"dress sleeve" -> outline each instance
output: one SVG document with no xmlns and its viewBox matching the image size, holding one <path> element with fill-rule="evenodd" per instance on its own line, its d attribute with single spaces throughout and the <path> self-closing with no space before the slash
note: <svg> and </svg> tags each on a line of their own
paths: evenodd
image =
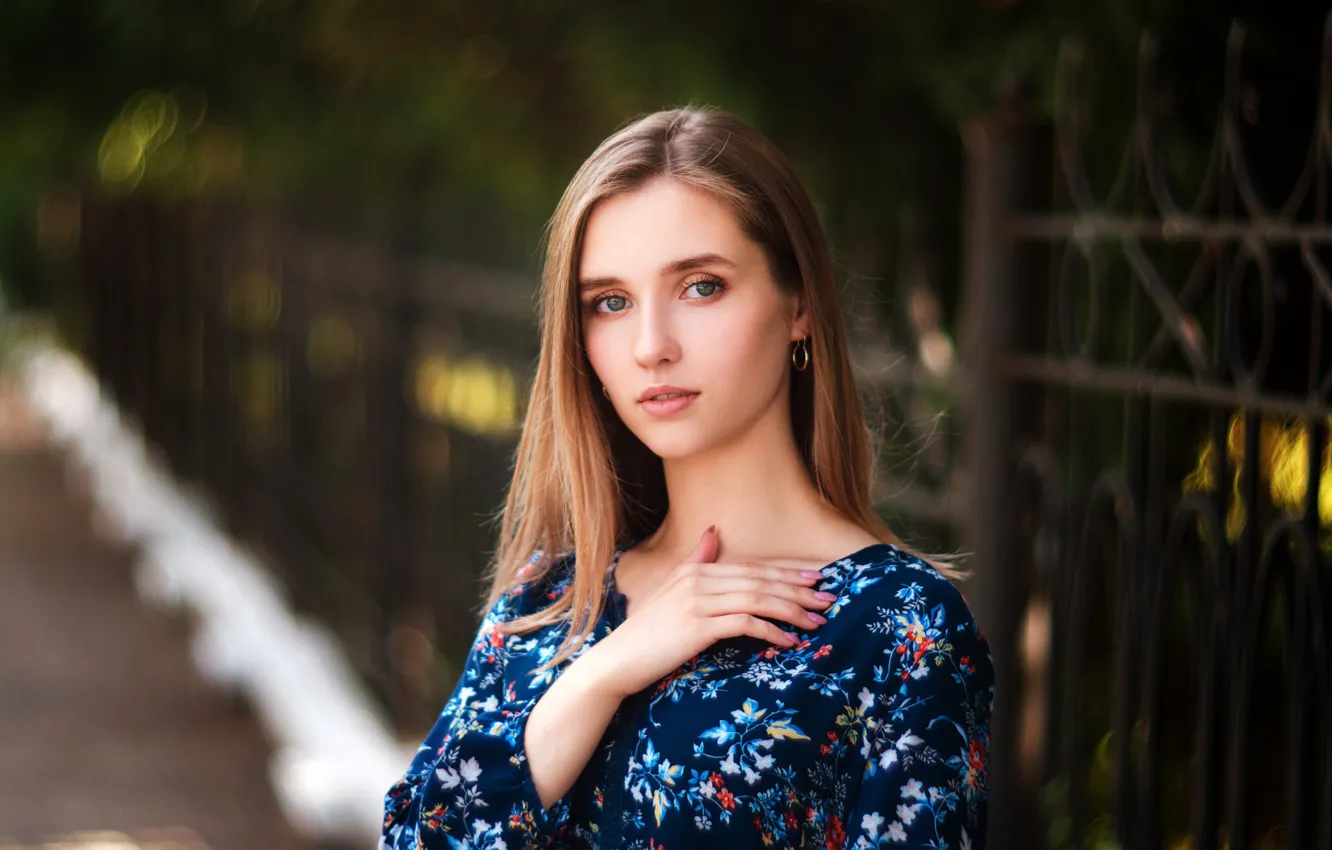
<svg viewBox="0 0 1332 850">
<path fill-rule="evenodd" d="M 927 602 L 915 585 L 904 590 L 907 602 L 892 614 L 885 664 L 874 667 L 875 684 L 862 693 L 862 704 L 872 698 L 874 706 L 862 750 L 866 757 L 861 786 L 846 818 L 847 848 L 895 847 L 979 850 L 985 845 L 989 727 L 994 691 L 994 673 L 987 644 L 960 594 L 949 585 L 943 588 L 940 602 Z"/>
<path fill-rule="evenodd" d="M 513 644 L 526 638 L 502 635 L 496 627 L 527 612 L 522 600 L 527 587 L 521 586 L 500 598 L 483 618 L 454 691 L 402 778 L 387 791 L 380 850 L 415 850 L 419 848 L 540 848 L 548 846 L 569 815 L 565 799 L 545 809 L 535 788 L 526 756 L 526 722 L 540 694 L 520 699 L 513 684 L 505 685 L 504 666 Z"/>
</svg>

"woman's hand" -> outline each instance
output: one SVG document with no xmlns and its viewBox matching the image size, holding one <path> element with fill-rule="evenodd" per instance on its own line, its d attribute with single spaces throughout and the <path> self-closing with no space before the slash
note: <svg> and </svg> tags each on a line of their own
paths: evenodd
<svg viewBox="0 0 1332 850">
<path fill-rule="evenodd" d="M 605 682 L 622 698 L 647 687 L 720 639 L 747 635 L 787 648 L 799 642 L 794 636 L 760 617 L 771 617 L 806 631 L 827 621 L 812 611 L 826 609 L 837 597 L 811 588 L 822 578 L 821 573 L 754 563 L 717 563 L 718 543 L 715 527 L 708 528 L 689 557 L 671 571 L 660 589 L 638 605 L 626 621 L 589 650 L 583 660 L 598 668 Z"/>
</svg>

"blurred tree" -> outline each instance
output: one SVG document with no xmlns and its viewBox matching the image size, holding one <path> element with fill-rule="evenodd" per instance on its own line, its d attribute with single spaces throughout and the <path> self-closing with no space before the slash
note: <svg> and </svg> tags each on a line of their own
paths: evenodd
<svg viewBox="0 0 1332 850">
<path fill-rule="evenodd" d="M 609 131 L 636 113 L 687 102 L 720 104 L 754 121 L 796 160 L 857 271 L 883 276 L 904 203 L 914 211 L 915 233 L 946 247 L 955 241 L 960 153 L 956 123 L 992 104 L 1008 79 L 1028 79 L 1040 102 L 1049 104 L 1055 51 L 1064 36 L 1081 36 L 1091 49 L 1120 63 L 1107 78 L 1122 81 L 1142 28 L 1167 24 L 1181 2 L 1072 4 L 994 0 L 957 5 L 801 1 L 706 4 L 697 0 L 640 3 L 431 0 L 218 0 L 194 5 L 152 0 L 13 0 L 0 9 L 0 218 L 6 275 L 15 275 L 42 191 L 57 180 L 105 190 L 318 199 L 348 209 L 417 219 L 417 237 L 437 251 L 531 269 L 540 227 L 578 161 Z"/>
</svg>

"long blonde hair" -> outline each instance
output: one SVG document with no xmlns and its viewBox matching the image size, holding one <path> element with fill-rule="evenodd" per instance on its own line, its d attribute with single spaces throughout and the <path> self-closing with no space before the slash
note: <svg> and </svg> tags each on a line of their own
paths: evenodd
<svg viewBox="0 0 1332 850">
<path fill-rule="evenodd" d="M 835 274 L 824 231 L 812 203 L 784 156 L 753 128 L 728 112 L 712 108 L 683 108 L 652 113 L 627 125 L 602 142 L 574 175 L 549 224 L 540 293 L 540 354 L 501 524 L 499 546 L 491 567 L 488 605 L 519 584 L 542 580 L 560 556 L 573 555 L 574 571 L 571 588 L 543 610 L 505 624 L 507 632 L 519 634 L 565 621 L 569 632 L 551 664 L 567 657 L 588 634 L 605 604 L 606 571 L 618 546 L 654 532 L 666 513 L 667 499 L 662 463 L 624 425 L 599 390 L 583 346 L 577 286 L 578 267 L 588 216 L 599 201 L 664 177 L 707 192 L 729 205 L 745 233 L 762 248 L 777 286 L 801 296 L 809 311 L 809 369 L 791 372 L 791 420 L 802 459 L 820 493 L 832 505 L 884 543 L 902 544 L 876 515 L 870 496 L 874 457 L 848 354 Z"/>
</svg>

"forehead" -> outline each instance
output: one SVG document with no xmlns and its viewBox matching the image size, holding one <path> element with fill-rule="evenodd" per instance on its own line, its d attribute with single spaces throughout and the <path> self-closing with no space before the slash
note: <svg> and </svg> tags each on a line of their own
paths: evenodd
<svg viewBox="0 0 1332 850">
<path fill-rule="evenodd" d="M 727 257 L 740 266 L 762 259 L 759 247 L 743 233 L 737 220 L 725 202 L 708 193 L 676 181 L 655 180 L 638 189 L 599 201 L 587 221 L 579 264 L 582 277 L 653 275 L 665 264 L 682 257 L 713 253 Z"/>
</svg>

